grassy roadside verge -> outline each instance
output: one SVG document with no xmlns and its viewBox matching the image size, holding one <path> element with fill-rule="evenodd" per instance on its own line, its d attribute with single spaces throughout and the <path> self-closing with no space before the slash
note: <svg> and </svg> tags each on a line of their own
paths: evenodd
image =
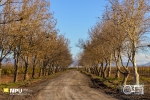
<svg viewBox="0 0 150 100">
<path fill-rule="evenodd" d="M 98 76 L 95 75 L 84 71 L 82 71 L 80 72 L 86 75 L 90 76 L 90 77 L 92 81 L 92 83 L 93 81 L 95 86 L 97 81 L 98 82 L 102 84 L 98 84 L 101 85 L 104 87 L 105 87 L 117 90 L 121 88 L 120 87 L 122 79 L 120 78 L 116 79 L 111 77 L 112 78 L 108 78 L 104 79 L 102 77 Z M 99 87 L 98 85 L 96 86 Z"/>
<path fill-rule="evenodd" d="M 60 76 L 61 75 L 66 73 L 70 71 L 68 69 L 67 71 L 55 73 L 56 74 L 52 74 L 48 76 L 44 76 L 37 78 L 31 79 L 24 81 L 20 81 L 13 83 L 15 82 L 12 82 L 4 84 L 0 84 L 0 93 L 3 93 L 3 88 L 12 88 L 23 87 L 32 86 L 39 83 L 52 79 L 53 79 Z"/>
<path fill-rule="evenodd" d="M 109 78 L 103 79 L 102 77 L 94 75 L 94 74 L 89 73 L 85 71 L 81 71 L 81 73 L 85 74 L 91 77 L 91 79 L 98 80 L 104 83 L 107 87 L 117 89 L 119 89 L 122 83 L 123 78 L 121 77 L 116 79 L 116 77 L 115 79 L 113 75 Z M 140 83 L 145 85 L 146 86 L 150 86 L 150 78 L 145 76 L 140 75 Z M 127 83 L 128 84 L 133 85 L 133 79 L 134 81 L 133 77 L 129 76 Z M 144 88 L 145 90 L 148 88 Z"/>
<path fill-rule="evenodd" d="M 91 87 L 99 90 L 109 95 L 111 95 L 111 96 L 120 100 L 150 100 L 150 93 L 149 89 L 150 91 L 149 83 L 147 84 L 148 85 L 144 84 L 144 92 L 143 96 L 142 94 L 137 95 L 139 94 L 129 94 L 127 95 L 122 92 L 121 91 L 121 83 L 122 79 L 121 78 L 115 79 L 117 78 L 112 78 L 112 77 L 104 79 L 100 77 L 90 73 L 88 73 L 84 71 L 79 71 L 82 73 L 90 77 L 93 84 L 93 87 Z M 143 78 L 143 76 L 141 76 L 141 80 L 140 81 L 144 83 L 145 83 L 149 82 L 149 79 L 147 78 Z M 133 81 L 132 78 L 129 78 L 129 80 L 128 84 L 129 84 Z"/>
</svg>

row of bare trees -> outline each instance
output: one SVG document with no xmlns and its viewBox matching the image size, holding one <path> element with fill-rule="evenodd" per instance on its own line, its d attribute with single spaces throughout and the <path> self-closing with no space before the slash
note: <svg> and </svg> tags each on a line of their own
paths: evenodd
<svg viewBox="0 0 150 100">
<path fill-rule="evenodd" d="M 57 22 L 54 18 L 52 13 L 50 13 L 50 2 L 47 0 L 0 0 L 0 5 L 1 9 L 0 16 L 0 77 L 1 75 L 1 71 L 2 67 L 1 64 L 3 60 L 9 58 L 13 58 L 14 60 L 14 82 L 16 82 L 17 78 L 19 63 L 22 63 L 24 66 L 24 80 L 28 79 L 28 67 L 32 67 L 32 78 L 36 77 L 35 76 L 35 70 L 37 67 L 41 67 L 40 68 L 39 76 L 49 75 L 57 72 L 65 70 L 72 62 L 69 45 L 69 40 L 67 39 L 62 35 L 58 35 L 59 30 L 55 28 Z"/>
<path fill-rule="evenodd" d="M 89 37 L 90 38 L 85 41 L 81 39 L 79 41 L 78 47 L 79 47 L 83 50 L 81 54 L 80 55 L 79 64 L 85 67 L 87 71 L 95 74 L 100 76 L 104 78 L 109 77 L 111 73 L 111 66 L 112 62 L 115 62 L 117 70 L 116 73 L 116 78 L 120 77 L 120 74 L 124 75 L 122 83 L 125 86 L 130 72 L 128 66 L 129 63 L 132 63 L 133 67 L 134 75 L 134 84 L 139 84 L 139 75 L 137 70 L 136 59 L 136 55 L 138 51 L 144 49 L 146 50 L 147 37 L 146 37 L 149 32 L 150 26 L 150 15 L 149 17 L 150 6 L 148 0 L 109 0 L 110 4 L 110 7 L 107 6 L 105 11 L 102 17 L 96 24 L 96 25 L 89 30 Z M 127 58 L 127 61 L 124 61 L 124 56 L 128 57 Z M 123 70 L 121 70 L 121 67 L 123 67 Z M 123 64 L 127 62 L 126 65 Z"/>
</svg>

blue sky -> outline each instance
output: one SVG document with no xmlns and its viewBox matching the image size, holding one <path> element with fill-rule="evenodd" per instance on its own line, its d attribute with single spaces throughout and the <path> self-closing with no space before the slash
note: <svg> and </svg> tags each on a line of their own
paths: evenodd
<svg viewBox="0 0 150 100">
<path fill-rule="evenodd" d="M 57 24 L 56 29 L 57 27 L 60 31 L 60 34 L 64 34 L 66 38 L 68 38 L 70 41 L 71 52 L 73 55 L 74 58 L 76 55 L 80 50 L 76 45 L 77 44 L 79 39 L 85 39 L 88 37 L 88 33 L 87 33 L 89 28 L 95 25 L 95 24 L 98 19 L 97 17 L 99 17 L 101 18 L 103 11 L 104 13 L 105 7 L 107 4 L 108 6 L 108 1 L 106 0 L 50 0 L 51 5 L 50 8 L 50 12 L 54 12 L 54 16 L 56 20 L 57 18 Z M 150 58 L 146 58 L 144 54 L 139 54 L 137 57 L 137 64 L 144 64 L 148 62 L 150 62 Z"/>
<path fill-rule="evenodd" d="M 87 31 L 88 33 L 88 29 L 94 25 L 98 19 L 98 18 L 95 17 L 99 17 L 101 16 L 103 11 L 104 11 L 105 7 L 108 2 L 105 1 L 107 0 L 50 0 L 51 4 L 50 8 L 51 12 L 54 12 L 54 16 L 57 20 L 58 21 L 57 26 L 58 29 L 60 29 L 60 34 L 65 34 L 65 37 L 69 39 L 70 41 L 71 52 L 73 55 L 74 56 L 79 52 L 79 48 L 75 46 L 78 42 L 79 39 L 86 39 L 88 36 Z"/>
</svg>

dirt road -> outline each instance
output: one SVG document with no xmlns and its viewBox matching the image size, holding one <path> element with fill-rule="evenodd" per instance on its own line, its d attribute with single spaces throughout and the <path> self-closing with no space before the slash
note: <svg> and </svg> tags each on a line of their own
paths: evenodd
<svg viewBox="0 0 150 100">
<path fill-rule="evenodd" d="M 19 100 L 25 100 L 23 99 L 32 100 L 117 100 L 95 89 L 90 87 L 92 84 L 89 78 L 85 75 L 84 75 L 77 71 L 70 71 L 70 72 L 60 76 L 60 77 L 53 79 L 48 82 L 40 84 L 37 86 L 30 89 L 33 89 L 35 93 L 31 96 L 27 96 L 23 98 L 19 97 L 18 95 L 8 99 Z"/>
<path fill-rule="evenodd" d="M 51 82 L 42 90 L 41 90 L 37 96 L 36 100 L 116 100 L 114 99 L 113 98 L 106 95 L 96 90 L 89 87 L 90 83 L 91 85 L 89 78 L 79 72 L 75 71 L 72 71 L 58 78 Z"/>
</svg>

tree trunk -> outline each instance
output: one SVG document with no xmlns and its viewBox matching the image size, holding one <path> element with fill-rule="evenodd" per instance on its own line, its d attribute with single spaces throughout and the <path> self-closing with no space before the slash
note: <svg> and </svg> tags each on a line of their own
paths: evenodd
<svg viewBox="0 0 150 100">
<path fill-rule="evenodd" d="M 51 66 L 49 66 L 48 71 L 48 75 L 52 74 L 51 73 Z"/>
<path fill-rule="evenodd" d="M 90 67 L 88 67 L 88 72 L 91 73 Z"/>
<path fill-rule="evenodd" d="M 0 83 L 1 85 L 1 81 L 2 69 L 2 64 L 0 60 Z"/>
<path fill-rule="evenodd" d="M 111 52 L 110 61 L 109 59 L 109 64 L 107 76 L 109 78 L 111 74 L 111 70 L 112 60 L 112 54 Z"/>
<path fill-rule="evenodd" d="M 36 78 L 33 76 L 35 76 L 35 72 L 36 62 L 36 56 L 34 56 L 33 60 L 32 73 L 32 78 Z"/>
<path fill-rule="evenodd" d="M 15 58 L 14 61 L 14 82 L 17 82 L 18 68 L 18 58 Z"/>
<path fill-rule="evenodd" d="M 15 48 L 14 50 L 14 78 L 13 82 L 17 82 L 18 69 L 18 65 L 19 53 L 15 51 L 17 50 Z"/>
<path fill-rule="evenodd" d="M 99 68 L 99 76 L 101 76 L 101 65 Z"/>
<path fill-rule="evenodd" d="M 96 74 L 96 71 L 94 66 L 93 69 L 93 74 Z"/>
<path fill-rule="evenodd" d="M 117 69 L 115 78 L 120 78 L 120 70 L 119 72 L 120 68 L 120 63 L 121 59 L 120 61 L 120 56 L 121 54 L 119 49 L 118 52 L 117 57 L 118 55 L 116 63 Z"/>
<path fill-rule="evenodd" d="M 25 67 L 24 76 L 24 80 L 28 79 L 29 75 L 28 77 L 28 56 L 27 59 L 25 63 Z"/>
<path fill-rule="evenodd" d="M 106 78 L 106 71 L 105 69 L 102 73 L 102 78 Z"/>
<path fill-rule="evenodd" d="M 59 66 L 57 64 L 56 68 L 55 73 L 59 72 Z"/>
<path fill-rule="evenodd" d="M 98 71 L 97 66 L 98 65 L 94 66 L 94 74 L 97 75 L 98 75 Z"/>
<path fill-rule="evenodd" d="M 134 83 L 135 85 L 139 85 L 139 75 L 137 70 L 136 59 L 134 54 L 133 64 L 134 74 Z"/>
<path fill-rule="evenodd" d="M 92 75 L 93 73 L 93 68 L 92 67 L 90 68 Z"/>
<path fill-rule="evenodd" d="M 122 80 L 122 85 L 126 85 L 127 80 L 129 75 L 129 73 L 124 73 L 123 76 L 124 74 L 123 82 Z"/>
<path fill-rule="evenodd" d="M 32 78 L 36 78 L 34 77 L 35 75 L 35 65 L 33 65 L 32 70 Z"/>
<path fill-rule="evenodd" d="M 101 65 L 101 75 L 99 76 L 103 77 L 104 74 L 103 73 L 104 68 L 102 67 L 104 67 L 102 62 Z"/>
<path fill-rule="evenodd" d="M 96 69 L 96 75 L 99 76 L 99 69 L 97 64 Z"/>
<path fill-rule="evenodd" d="M 109 78 L 111 74 L 111 66 L 109 65 L 107 73 L 107 77 Z"/>
<path fill-rule="evenodd" d="M 108 68 L 108 65 L 106 60 L 106 64 L 104 69 L 103 70 L 103 78 L 106 78 L 106 72 Z"/>
<path fill-rule="evenodd" d="M 115 78 L 119 78 L 120 77 L 120 73 L 118 67 L 116 73 Z"/>
<path fill-rule="evenodd" d="M 57 73 L 57 65 L 55 68 L 55 73 Z"/>
<path fill-rule="evenodd" d="M 45 74 L 45 76 L 48 75 L 48 71 L 46 67 L 45 70 L 44 76 Z"/>
<path fill-rule="evenodd" d="M 43 77 L 45 74 L 45 69 L 46 65 L 45 67 L 45 61 L 43 61 L 42 64 L 42 70 L 41 73 Z"/>
<path fill-rule="evenodd" d="M 45 70 L 44 65 L 42 68 L 42 76 L 44 76 Z"/>
<path fill-rule="evenodd" d="M 40 66 L 39 78 L 40 76 L 41 78 L 42 70 L 42 66 Z"/>
<path fill-rule="evenodd" d="M 137 70 L 136 59 L 136 43 L 137 42 L 133 41 L 133 46 L 132 50 L 133 48 L 132 55 L 132 61 L 133 67 L 134 71 L 133 69 L 134 73 L 134 83 L 135 85 L 139 85 L 139 75 Z"/>
</svg>

